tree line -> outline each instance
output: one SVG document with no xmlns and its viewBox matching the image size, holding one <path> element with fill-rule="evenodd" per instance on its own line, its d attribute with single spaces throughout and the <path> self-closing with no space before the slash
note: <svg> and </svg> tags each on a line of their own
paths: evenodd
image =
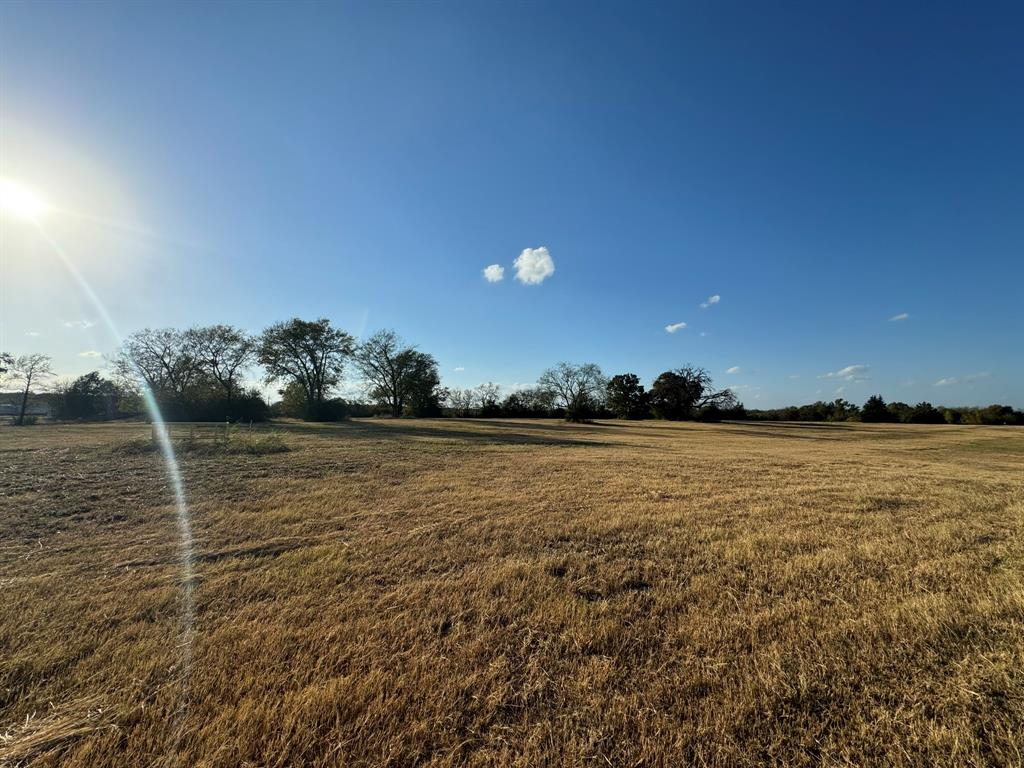
<svg viewBox="0 0 1024 768">
<path fill-rule="evenodd" d="M 746 417 L 751 420 L 776 421 L 857 421 L 870 423 L 1008 425 L 1024 425 L 1024 412 L 1007 405 L 994 404 L 982 407 L 957 407 L 935 406 L 928 402 L 922 402 L 912 405 L 898 401 L 886 403 L 881 395 L 872 395 L 861 407 L 841 398 L 829 402 L 819 401 L 808 405 L 762 410 L 747 410 Z"/>
<path fill-rule="evenodd" d="M 1024 424 L 1024 413 L 996 404 L 983 408 L 938 408 L 928 404 L 887 403 L 877 395 L 860 407 L 843 399 L 770 410 L 746 410 L 732 390 L 716 388 L 709 372 L 691 364 L 660 373 L 647 390 L 635 372 L 606 377 L 597 364 L 562 362 L 542 372 L 535 386 L 522 388 L 502 396 L 502 388 L 491 382 L 469 389 L 443 387 L 436 358 L 405 342 L 394 330 L 380 330 L 361 343 L 327 319 L 307 320 L 293 318 L 252 334 L 228 325 L 140 330 L 128 336 L 111 361 L 109 378 L 95 370 L 73 380 L 54 383 L 49 356 L 0 354 L 0 378 L 18 388 L 19 410 L 14 422 L 27 423 L 26 408 L 32 393 L 44 391 L 58 418 L 96 420 L 143 413 L 143 393 L 151 393 L 165 419 L 193 421 L 259 421 L 275 415 L 323 422 L 353 416 L 556 417 L 578 422 L 598 418 L 720 421 L 726 419 L 992 424 Z M 335 394 L 349 368 L 362 385 L 363 398 L 345 400 Z M 259 366 L 264 384 L 277 386 L 280 399 L 271 406 L 249 377 Z"/>
<path fill-rule="evenodd" d="M 332 420 L 348 416 L 353 405 L 334 395 L 348 365 L 355 367 L 372 403 L 394 416 L 440 415 L 442 392 L 437 360 L 407 344 L 392 330 L 380 330 L 361 344 L 325 318 L 309 321 L 297 318 L 272 325 L 256 336 L 224 325 L 187 329 L 145 329 L 129 336 L 112 363 L 115 380 L 125 391 L 151 391 L 165 418 L 173 420 L 257 420 L 271 415 L 271 408 L 256 387 L 246 385 L 247 377 L 257 365 L 262 368 L 264 383 L 279 386 L 275 414 L 314 420 Z"/>
</svg>

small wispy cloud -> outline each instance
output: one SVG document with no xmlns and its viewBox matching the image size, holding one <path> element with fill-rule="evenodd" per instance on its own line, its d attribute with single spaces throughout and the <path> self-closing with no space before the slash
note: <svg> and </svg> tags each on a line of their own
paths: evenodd
<svg viewBox="0 0 1024 768">
<path fill-rule="evenodd" d="M 829 379 L 837 379 L 847 381 L 866 381 L 868 378 L 867 373 L 870 366 L 863 364 L 857 364 L 853 365 L 849 365 L 836 371 L 823 374 L 818 378 Z"/>
<path fill-rule="evenodd" d="M 103 355 L 101 353 L 95 350 L 86 350 L 79 353 L 78 352 L 78 356 L 85 358 L 99 358 Z"/>
<path fill-rule="evenodd" d="M 719 303 L 721 299 L 720 295 L 715 294 L 709 297 L 706 301 L 701 303 L 700 306 L 702 309 L 706 309 L 714 305 Z"/>
<path fill-rule="evenodd" d="M 486 281 L 490 283 L 496 283 L 502 281 L 504 277 L 504 267 L 498 264 L 493 264 L 486 267 L 481 271 Z"/>
<path fill-rule="evenodd" d="M 671 334 L 673 334 L 682 329 L 684 329 L 688 326 L 686 322 L 677 322 L 665 326 L 665 331 Z"/>
<path fill-rule="evenodd" d="M 453 368 L 454 372 L 461 372 L 465 371 L 465 367 L 463 366 L 457 366 Z"/>
<path fill-rule="evenodd" d="M 846 388 L 844 384 L 841 386 L 837 387 L 835 391 L 833 392 L 837 395 L 840 395 L 844 393 Z"/>
<path fill-rule="evenodd" d="M 800 374 L 791 374 L 786 378 L 793 380 L 798 379 L 800 378 Z"/>
<path fill-rule="evenodd" d="M 932 384 L 936 387 L 942 387 L 951 386 L 963 383 L 970 385 L 977 381 L 984 380 L 991 377 L 991 373 L 987 371 L 982 371 L 958 377 L 954 376 L 941 378 Z"/>
<path fill-rule="evenodd" d="M 63 323 L 64 327 L 81 330 L 90 328 L 94 326 L 96 322 L 85 319 L 81 319 L 79 320 L 70 320 Z"/>
<path fill-rule="evenodd" d="M 739 366 L 732 366 L 726 370 L 727 375 L 728 374 L 736 374 L 740 373 L 741 369 Z"/>
<path fill-rule="evenodd" d="M 40 332 L 36 331 L 28 331 L 24 334 L 28 337 L 37 338 L 35 337 L 39 337 L 42 335 Z"/>
<path fill-rule="evenodd" d="M 910 316 L 909 313 L 904 312 L 893 316 L 889 318 L 889 322 L 895 322 L 907 320 Z"/>
<path fill-rule="evenodd" d="M 524 285 L 539 285 L 555 272 L 555 266 L 552 258 L 547 248 L 542 246 L 537 248 L 527 248 L 522 251 L 513 264 L 516 270 L 516 279 Z"/>
</svg>

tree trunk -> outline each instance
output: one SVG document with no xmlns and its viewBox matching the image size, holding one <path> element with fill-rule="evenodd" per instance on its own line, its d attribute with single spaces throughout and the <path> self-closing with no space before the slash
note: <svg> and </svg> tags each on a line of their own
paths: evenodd
<svg viewBox="0 0 1024 768">
<path fill-rule="evenodd" d="M 24 419 L 27 407 L 27 401 L 29 394 L 30 383 L 27 383 L 22 398 L 20 412 L 17 422 L 19 426 L 24 426 Z"/>
</svg>

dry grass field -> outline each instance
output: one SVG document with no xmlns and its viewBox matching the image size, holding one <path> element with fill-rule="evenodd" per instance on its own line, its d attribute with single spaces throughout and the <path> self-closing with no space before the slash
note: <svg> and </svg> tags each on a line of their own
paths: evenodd
<svg viewBox="0 0 1024 768">
<path fill-rule="evenodd" d="M 1024 429 L 874 425 L 599 423 L 436 420 L 276 426 L 289 452 L 264 455 L 194 451 L 181 457 L 195 537 L 194 626 L 183 627 L 183 586 L 174 508 L 159 455 L 123 447 L 148 434 L 145 425 L 0 428 L 0 763 L 13 766 L 753 766 L 757 765 L 998 766 L 1024 765 Z"/>
</svg>

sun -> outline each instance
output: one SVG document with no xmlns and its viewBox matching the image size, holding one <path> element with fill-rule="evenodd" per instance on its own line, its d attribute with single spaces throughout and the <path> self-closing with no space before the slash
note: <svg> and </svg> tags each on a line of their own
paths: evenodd
<svg viewBox="0 0 1024 768">
<path fill-rule="evenodd" d="M 36 222 L 49 208 L 48 204 L 32 190 L 10 179 L 0 178 L 0 213 L 14 217 Z"/>
</svg>

